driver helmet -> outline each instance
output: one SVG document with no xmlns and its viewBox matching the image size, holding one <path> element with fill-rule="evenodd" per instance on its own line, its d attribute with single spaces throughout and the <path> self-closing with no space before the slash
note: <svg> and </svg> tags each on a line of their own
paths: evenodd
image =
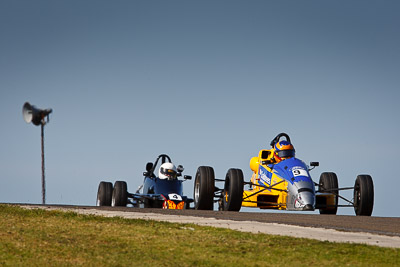
<svg viewBox="0 0 400 267">
<path fill-rule="evenodd" d="M 174 164 L 170 163 L 164 163 L 160 166 L 159 171 L 159 178 L 162 179 L 170 179 L 168 180 L 176 179 L 177 177 L 177 170 Z"/>
<path fill-rule="evenodd" d="M 275 151 L 274 156 L 275 160 L 277 163 L 285 159 L 290 158 L 295 156 L 295 151 L 294 147 L 290 142 L 286 141 L 280 141 L 276 143 L 274 147 Z"/>
</svg>

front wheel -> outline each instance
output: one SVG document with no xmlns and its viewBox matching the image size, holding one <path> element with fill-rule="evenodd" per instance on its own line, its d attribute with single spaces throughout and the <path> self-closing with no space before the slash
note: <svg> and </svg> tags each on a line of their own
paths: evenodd
<svg viewBox="0 0 400 267">
<path fill-rule="evenodd" d="M 116 181 L 114 185 L 114 188 L 112 194 L 112 201 L 111 206 L 115 207 L 116 206 L 126 206 L 127 204 L 128 199 L 127 184 L 125 181 Z"/>
<path fill-rule="evenodd" d="M 103 181 L 99 184 L 98 190 L 96 204 L 96 206 L 111 206 L 111 202 L 113 190 L 113 186 L 111 182 L 107 182 Z"/>
<path fill-rule="evenodd" d="M 321 174 L 319 184 L 319 192 L 324 193 L 330 193 L 335 195 L 334 198 L 334 203 L 326 203 L 327 207 L 324 208 L 319 210 L 320 214 L 331 214 L 336 215 L 337 211 L 338 199 L 338 179 L 336 174 L 332 172 L 325 172 Z"/>
<path fill-rule="evenodd" d="M 355 212 L 357 216 L 371 216 L 373 208 L 374 200 L 374 187 L 372 177 L 369 175 L 358 175 L 355 182 L 354 191 L 354 206 Z"/>
<path fill-rule="evenodd" d="M 223 200 L 222 202 L 223 206 L 223 210 L 228 211 L 239 211 L 241 207 L 242 203 L 243 195 L 243 190 L 244 182 L 243 173 L 241 169 L 229 169 L 226 175 L 223 194 Z"/>
<path fill-rule="evenodd" d="M 196 210 L 213 210 L 214 199 L 215 183 L 215 176 L 214 171 L 212 167 L 204 166 L 200 166 L 196 173 L 194 187 L 194 201 Z"/>
</svg>

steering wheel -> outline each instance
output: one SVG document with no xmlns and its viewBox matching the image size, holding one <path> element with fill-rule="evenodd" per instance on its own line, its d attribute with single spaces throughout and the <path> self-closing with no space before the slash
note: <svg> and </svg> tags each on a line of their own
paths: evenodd
<svg viewBox="0 0 400 267">
<path fill-rule="evenodd" d="M 279 142 L 279 141 L 281 137 L 285 137 L 286 138 L 286 142 L 287 140 L 290 144 L 291 140 L 290 142 L 290 136 L 289 138 L 288 134 L 284 133 L 281 133 L 279 134 L 272 140 L 270 144 L 272 148 L 273 147 L 274 147 L 277 142 Z"/>
</svg>

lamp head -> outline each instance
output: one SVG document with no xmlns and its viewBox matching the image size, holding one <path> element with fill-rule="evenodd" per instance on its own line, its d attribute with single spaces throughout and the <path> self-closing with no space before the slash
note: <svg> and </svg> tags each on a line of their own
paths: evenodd
<svg viewBox="0 0 400 267">
<path fill-rule="evenodd" d="M 45 119 L 47 116 L 47 121 L 49 121 L 48 115 L 52 112 L 52 109 L 40 109 L 32 105 L 28 102 L 26 102 L 23 106 L 23 111 L 22 109 L 23 117 L 26 123 L 31 123 L 31 121 L 34 125 L 38 126 L 42 124 L 44 125 L 46 122 L 45 123 Z"/>
</svg>

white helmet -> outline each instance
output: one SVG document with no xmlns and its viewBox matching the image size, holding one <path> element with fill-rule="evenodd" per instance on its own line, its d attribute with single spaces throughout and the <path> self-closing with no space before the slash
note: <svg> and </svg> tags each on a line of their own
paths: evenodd
<svg viewBox="0 0 400 267">
<path fill-rule="evenodd" d="M 162 179 L 170 179 L 168 180 L 176 179 L 177 177 L 177 170 L 174 164 L 170 163 L 165 163 L 161 165 L 159 171 L 159 178 Z"/>
</svg>

